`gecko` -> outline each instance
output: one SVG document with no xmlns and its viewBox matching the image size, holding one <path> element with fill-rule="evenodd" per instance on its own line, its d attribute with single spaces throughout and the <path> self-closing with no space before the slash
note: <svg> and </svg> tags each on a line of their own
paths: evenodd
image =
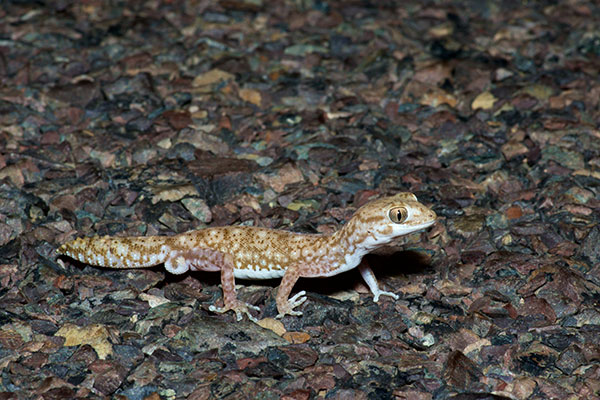
<svg viewBox="0 0 600 400">
<path fill-rule="evenodd" d="M 235 312 L 238 322 L 246 314 L 251 321 L 257 321 L 250 311 L 259 311 L 258 307 L 241 301 L 236 297 L 235 279 L 263 279 L 282 278 L 276 296 L 277 318 L 281 318 L 287 314 L 299 316 L 303 313 L 295 309 L 306 301 L 306 291 L 301 291 L 290 298 L 293 287 L 300 277 L 330 277 L 357 267 L 373 295 L 375 303 L 383 295 L 399 299 L 395 293 L 380 290 L 373 271 L 362 257 L 368 253 L 389 243 L 396 238 L 431 226 L 436 220 L 435 212 L 418 201 L 413 193 L 403 192 L 369 202 L 358 209 L 346 224 L 332 234 L 310 234 L 248 226 L 210 227 L 169 236 L 113 237 L 108 236 L 79 238 L 64 244 L 57 249 L 57 253 L 91 265 L 113 268 L 140 268 L 163 264 L 167 271 L 174 274 L 183 274 L 189 270 L 220 271 L 224 307 L 209 306 L 209 310 L 216 313 Z"/>
</svg>

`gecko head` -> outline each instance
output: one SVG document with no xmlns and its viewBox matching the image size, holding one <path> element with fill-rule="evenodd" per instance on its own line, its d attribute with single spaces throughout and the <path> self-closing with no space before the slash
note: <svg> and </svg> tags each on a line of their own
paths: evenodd
<svg viewBox="0 0 600 400">
<path fill-rule="evenodd" d="M 364 233 L 363 247 L 371 249 L 391 242 L 394 238 L 429 227 L 435 222 L 436 218 L 435 212 L 418 201 L 414 193 L 404 192 L 391 196 L 382 198 L 368 203 L 359 209 L 352 218 L 349 229 Z"/>
</svg>

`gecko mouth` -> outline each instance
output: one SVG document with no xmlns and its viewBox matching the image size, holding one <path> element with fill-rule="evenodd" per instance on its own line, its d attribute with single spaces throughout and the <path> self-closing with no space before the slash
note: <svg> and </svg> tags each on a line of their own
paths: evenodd
<svg viewBox="0 0 600 400">
<path fill-rule="evenodd" d="M 416 230 L 424 229 L 431 226 L 432 225 L 436 222 L 436 218 L 432 220 L 424 223 L 414 225 L 410 228 L 412 228 Z"/>
</svg>

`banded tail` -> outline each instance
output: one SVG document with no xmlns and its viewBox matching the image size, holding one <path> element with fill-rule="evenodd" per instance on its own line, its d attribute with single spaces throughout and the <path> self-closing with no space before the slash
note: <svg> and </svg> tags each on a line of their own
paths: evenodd
<svg viewBox="0 0 600 400">
<path fill-rule="evenodd" d="M 139 268 L 153 266 L 165 262 L 169 256 L 170 248 L 167 243 L 169 239 L 168 237 L 153 236 L 145 237 L 113 237 L 106 236 L 102 237 L 96 237 L 78 238 L 70 242 L 64 244 L 57 249 L 57 253 L 66 255 L 72 258 L 88 264 L 112 268 Z"/>
</svg>

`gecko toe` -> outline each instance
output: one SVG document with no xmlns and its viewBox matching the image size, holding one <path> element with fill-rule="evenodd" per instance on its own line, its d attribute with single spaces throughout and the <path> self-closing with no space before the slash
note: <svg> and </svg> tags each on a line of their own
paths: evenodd
<svg viewBox="0 0 600 400">
<path fill-rule="evenodd" d="M 243 318 L 243 314 L 247 315 L 250 320 L 257 323 L 257 318 L 253 317 L 249 310 L 260 311 L 259 307 L 239 301 L 236 301 L 232 304 L 227 304 L 223 307 L 217 307 L 213 305 L 209 305 L 209 311 L 217 313 L 224 313 L 230 310 L 234 311 L 236 315 L 236 320 L 240 322 Z"/>
<path fill-rule="evenodd" d="M 210 311 L 216 313 L 224 313 L 229 310 L 228 309 L 224 307 L 217 307 L 213 305 L 210 305 L 209 308 Z"/>
<path fill-rule="evenodd" d="M 253 322 L 256 323 L 258 323 L 258 319 L 254 317 L 249 313 L 247 313 L 248 319 Z"/>
<path fill-rule="evenodd" d="M 293 309 L 304 303 L 307 299 L 305 291 L 301 291 L 292 297 L 288 299 L 286 304 L 282 307 L 278 306 L 279 312 L 276 318 L 279 319 L 283 318 L 286 314 L 296 316 L 301 316 L 302 312 Z"/>
<path fill-rule="evenodd" d="M 306 301 L 307 300 L 306 293 L 305 291 L 301 291 L 289 299 L 288 302 L 290 304 L 290 308 L 292 309 L 300 305 Z"/>
<path fill-rule="evenodd" d="M 298 316 L 302 316 L 303 314 L 301 311 L 291 310 L 277 314 L 276 319 L 281 319 L 286 315 Z"/>
<path fill-rule="evenodd" d="M 399 296 L 396 294 L 392 292 L 386 291 L 380 291 L 374 295 L 373 300 L 374 302 L 378 302 L 380 296 L 389 296 L 397 300 L 399 299 Z"/>
</svg>

